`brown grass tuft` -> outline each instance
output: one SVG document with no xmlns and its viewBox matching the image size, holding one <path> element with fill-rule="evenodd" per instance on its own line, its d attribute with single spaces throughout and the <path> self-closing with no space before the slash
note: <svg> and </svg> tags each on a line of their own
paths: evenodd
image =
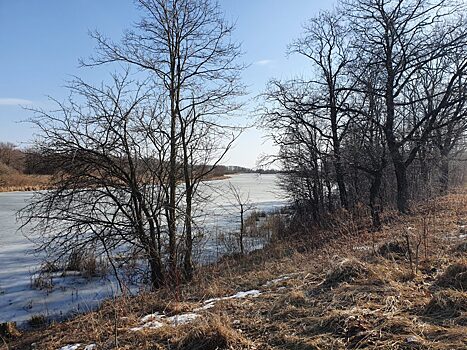
<svg viewBox="0 0 467 350">
<path fill-rule="evenodd" d="M 174 341 L 175 349 L 198 350 L 247 349 L 251 346 L 250 342 L 239 332 L 228 325 L 226 321 L 219 318 L 213 318 L 211 320 L 187 327 L 187 332 Z"/>
<path fill-rule="evenodd" d="M 335 287 L 344 282 L 349 283 L 355 280 L 364 278 L 368 277 L 371 273 L 368 269 L 366 265 L 359 261 L 355 259 L 343 259 L 333 267 L 329 270 L 323 283 L 323 287 Z"/>
<path fill-rule="evenodd" d="M 426 315 L 439 317 L 440 318 L 447 318 L 458 317 L 467 311 L 467 293 L 458 291 L 450 290 L 442 290 L 444 291 L 437 292 L 426 307 L 425 312 Z"/>
<path fill-rule="evenodd" d="M 467 242 L 463 242 L 461 243 L 454 248 L 454 252 L 459 253 L 467 253 Z"/>
<path fill-rule="evenodd" d="M 17 329 L 16 323 L 12 322 L 6 322 L 4 323 L 0 323 L 0 339 L 1 337 L 10 338 L 16 338 L 21 336 L 21 332 Z"/>
<path fill-rule="evenodd" d="M 456 263 L 449 266 L 444 273 L 439 276 L 435 284 L 440 287 L 447 288 L 462 290 L 467 290 L 467 264 L 463 263 Z"/>
<path fill-rule="evenodd" d="M 389 241 L 391 242 L 386 242 L 382 245 L 380 246 L 378 250 L 378 254 L 383 257 L 389 259 L 393 259 L 397 260 L 400 259 L 404 259 L 408 257 L 408 252 L 407 245 L 403 243 L 396 241 Z"/>
</svg>

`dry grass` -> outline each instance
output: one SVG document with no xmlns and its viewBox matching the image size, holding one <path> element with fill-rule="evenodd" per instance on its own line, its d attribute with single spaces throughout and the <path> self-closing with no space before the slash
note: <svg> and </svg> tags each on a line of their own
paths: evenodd
<svg viewBox="0 0 467 350">
<path fill-rule="evenodd" d="M 350 283 L 358 279 L 368 278 L 372 274 L 369 270 L 367 266 L 363 263 L 355 259 L 343 259 L 335 264 L 328 272 L 322 286 L 331 288 L 335 287 L 345 282 Z"/>
<path fill-rule="evenodd" d="M 238 331 L 229 326 L 228 323 L 217 317 L 212 318 L 194 326 L 189 326 L 174 339 L 173 344 L 174 348 L 178 349 L 195 350 L 239 349 L 248 349 L 252 347 L 252 343 L 249 341 Z"/>
<path fill-rule="evenodd" d="M 438 320 L 442 320 L 446 318 L 453 319 L 462 316 L 467 310 L 467 293 L 459 291 L 451 290 L 444 290 L 436 293 L 428 304 L 425 311 L 426 315 L 435 316 Z"/>
<path fill-rule="evenodd" d="M 448 266 L 445 272 L 437 278 L 436 285 L 440 287 L 449 288 L 467 291 L 467 263 L 462 262 L 458 262 L 449 266 Z"/>
<path fill-rule="evenodd" d="M 12 172 L 14 173 L 4 174 L 0 175 L 0 192 L 27 191 L 34 191 L 48 189 L 50 186 L 50 176 L 46 175 L 30 175 L 22 174 L 18 172 Z"/>
<path fill-rule="evenodd" d="M 70 343 L 97 344 L 97 349 L 357 349 L 467 349 L 467 319 L 465 281 L 465 253 L 455 248 L 465 243 L 459 236 L 460 225 L 467 221 L 467 193 L 457 193 L 418 206 L 411 216 L 398 217 L 387 213 L 394 218 L 379 232 L 370 232 L 352 222 L 348 228 L 336 227 L 342 233 L 338 239 L 325 245 L 306 242 L 273 243 L 264 251 L 252 253 L 239 260 L 225 258 L 217 265 L 204 268 L 198 272 L 192 284 L 181 287 L 175 291 L 166 289 L 133 297 L 124 297 L 105 303 L 100 309 L 39 331 L 29 332 L 0 349 L 29 349 L 32 342 L 38 344 L 38 349 L 53 350 Z M 216 302 L 213 308 L 201 311 L 198 321 L 187 325 L 163 327 L 136 332 L 128 330 L 141 323 L 140 319 L 147 314 L 157 312 L 170 316 L 193 311 L 203 305 L 203 301 L 209 298 L 227 296 L 240 290 L 260 289 L 262 294 L 256 298 L 232 299 Z M 415 270 L 404 250 L 404 234 L 409 226 L 413 229 L 411 239 L 424 238 L 419 245 Z M 399 247 L 388 246 L 386 242 L 401 242 Z M 325 236 L 327 232 L 316 232 L 317 237 Z M 303 249 L 312 245 L 318 248 Z"/>
</svg>

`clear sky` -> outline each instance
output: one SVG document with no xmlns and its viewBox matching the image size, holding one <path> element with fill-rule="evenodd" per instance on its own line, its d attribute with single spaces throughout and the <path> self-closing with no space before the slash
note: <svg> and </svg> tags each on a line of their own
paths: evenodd
<svg viewBox="0 0 467 350">
<path fill-rule="evenodd" d="M 121 37 L 122 31 L 138 19 L 138 12 L 131 0 L 0 0 L 0 141 L 8 141 L 25 146 L 31 141 L 34 131 L 29 123 L 23 123 L 31 114 L 22 107 L 34 107 L 51 108 L 48 96 L 62 101 L 68 94 L 64 86 L 73 75 L 98 81 L 108 79 L 107 69 L 78 68 L 78 58 L 90 57 L 96 44 L 88 35 L 88 31 L 96 29 L 116 41 Z M 306 72 L 308 62 L 298 57 L 286 57 L 286 46 L 301 34 L 303 22 L 317 14 L 319 10 L 331 8 L 336 0 L 219 0 L 227 18 L 236 22 L 235 39 L 241 42 L 244 55 L 243 62 L 251 64 L 243 76 L 252 100 L 247 109 L 254 110 L 256 101 L 254 97 L 262 92 L 270 78 L 286 78 Z M 254 167 L 260 154 L 274 152 L 272 146 L 264 140 L 261 130 L 252 129 L 242 135 L 224 163 L 234 165 Z M 250 113 L 246 109 L 244 117 L 248 118 Z"/>
</svg>

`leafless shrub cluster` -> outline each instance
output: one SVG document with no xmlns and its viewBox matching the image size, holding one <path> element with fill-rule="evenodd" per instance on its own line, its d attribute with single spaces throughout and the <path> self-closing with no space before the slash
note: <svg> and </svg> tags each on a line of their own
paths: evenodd
<svg viewBox="0 0 467 350">
<path fill-rule="evenodd" d="M 409 213 L 411 200 L 447 192 L 449 185 L 463 180 L 465 167 L 460 160 L 465 159 L 467 82 L 467 26 L 465 20 L 465 6 L 457 1 L 435 0 L 342 0 L 335 11 L 321 13 L 305 24 L 303 36 L 290 45 L 289 52 L 303 56 L 310 62 L 312 74 L 286 81 L 272 80 L 266 90 L 262 121 L 281 153 L 271 161 L 279 161 L 286 171 L 282 184 L 300 212 L 312 222 L 324 222 L 326 215 L 340 207 L 352 211 L 359 202 L 368 204 L 374 227 L 381 228 L 381 213 L 384 207 L 395 206 L 402 213 Z"/>
<path fill-rule="evenodd" d="M 151 284 L 155 288 L 167 283 L 174 284 L 183 279 L 191 279 L 193 272 L 192 250 L 196 229 L 194 213 L 199 182 L 214 170 L 237 136 L 240 129 L 227 120 L 240 106 L 236 99 L 242 92 L 239 76 L 243 66 L 235 62 L 240 54 L 239 46 L 231 40 L 233 26 L 226 22 L 217 4 L 207 0 L 141 0 L 136 2 L 142 14 L 141 20 L 125 33 L 119 44 L 96 32 L 92 34 L 98 46 L 95 56 L 82 61 L 83 66 L 112 65 L 124 71 L 114 73 L 110 82 L 95 86 L 77 78 L 70 85 L 70 99 L 64 103 L 57 101 L 57 111 L 37 110 L 33 122 L 40 132 L 34 148 L 61 169 L 53 177 L 54 190 L 36 195 L 32 203 L 20 213 L 25 225 L 32 224 L 34 231 L 40 233 L 39 248 L 58 258 L 93 247 L 95 255 L 108 257 L 114 272 L 118 269 L 113 258 L 117 252 L 133 251 L 147 263 Z"/>
</svg>

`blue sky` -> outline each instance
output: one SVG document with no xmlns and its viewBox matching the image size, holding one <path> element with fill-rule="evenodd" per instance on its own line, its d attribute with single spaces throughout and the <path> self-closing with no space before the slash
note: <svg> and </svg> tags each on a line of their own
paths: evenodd
<svg viewBox="0 0 467 350">
<path fill-rule="evenodd" d="M 106 80 L 112 68 L 100 69 L 78 68 L 78 58 L 92 55 L 95 44 L 87 32 L 96 29 L 117 41 L 121 36 L 122 31 L 138 19 L 138 12 L 131 0 L 0 0 L 0 141 L 9 141 L 25 146 L 31 141 L 34 131 L 29 123 L 23 123 L 31 114 L 22 107 L 52 107 L 47 96 L 62 100 L 69 94 L 63 85 L 75 75 L 94 81 Z M 241 42 L 244 54 L 243 61 L 250 64 L 244 75 L 244 81 L 247 85 L 251 98 L 261 93 L 270 78 L 288 78 L 308 71 L 308 62 L 298 57 L 286 57 L 286 46 L 301 34 L 303 22 L 317 14 L 320 9 L 330 9 L 335 0 L 219 0 L 227 18 L 236 22 L 235 39 Z M 228 156 L 224 163 L 254 167 L 260 154 L 274 152 L 272 146 L 264 140 L 261 130 L 252 129 L 244 133 Z M 255 109 L 252 101 L 247 109 Z M 250 112 L 245 111 L 246 118 Z"/>
</svg>

